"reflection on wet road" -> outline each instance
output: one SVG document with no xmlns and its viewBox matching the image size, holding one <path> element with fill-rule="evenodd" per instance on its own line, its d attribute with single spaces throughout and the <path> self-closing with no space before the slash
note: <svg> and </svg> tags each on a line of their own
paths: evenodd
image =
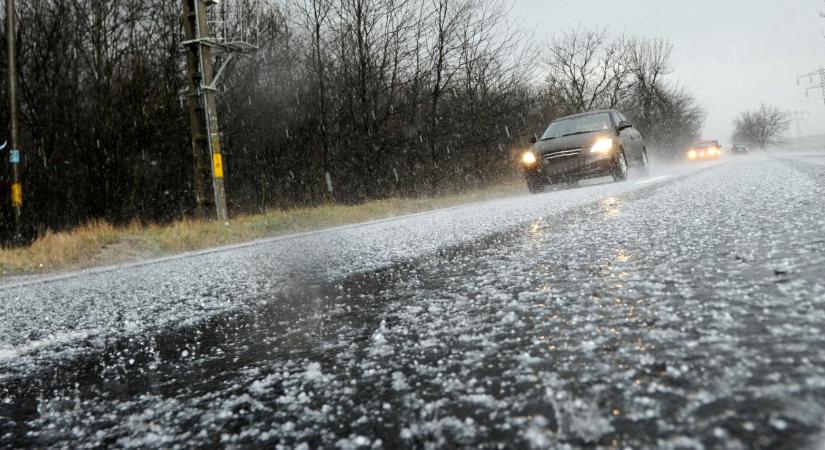
<svg viewBox="0 0 825 450">
<path fill-rule="evenodd" d="M 225 314 L 192 326 L 125 339 L 107 347 L 104 352 L 56 362 L 35 376 L 19 376 L 0 392 L 0 430 L 3 446 L 126 447 L 219 446 L 295 448 L 558 448 L 562 447 L 643 448 L 814 448 L 825 436 L 825 290 L 821 276 L 825 271 L 825 167 L 797 159 L 756 159 L 613 195 L 460 245 L 451 246 L 381 268 L 327 281 L 301 275 L 287 292 L 262 291 L 259 308 Z"/>
</svg>

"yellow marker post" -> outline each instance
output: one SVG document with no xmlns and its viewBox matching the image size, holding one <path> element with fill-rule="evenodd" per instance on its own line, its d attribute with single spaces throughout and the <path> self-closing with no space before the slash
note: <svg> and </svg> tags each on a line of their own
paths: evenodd
<svg viewBox="0 0 825 450">
<path fill-rule="evenodd" d="M 23 196 L 22 185 L 19 183 L 14 183 L 11 187 L 11 199 L 13 207 L 22 207 L 23 203 Z"/>
<path fill-rule="evenodd" d="M 223 172 L 222 157 L 221 153 L 213 153 L 213 174 L 215 178 L 223 178 L 224 176 Z"/>
</svg>

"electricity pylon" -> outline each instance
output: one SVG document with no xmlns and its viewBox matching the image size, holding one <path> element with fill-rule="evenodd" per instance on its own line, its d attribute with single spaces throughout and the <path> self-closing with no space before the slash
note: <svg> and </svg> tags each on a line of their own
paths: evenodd
<svg viewBox="0 0 825 450">
<path fill-rule="evenodd" d="M 788 120 L 792 121 L 795 125 L 796 130 L 798 139 L 801 140 L 802 136 L 801 123 L 807 121 L 807 117 L 811 114 L 806 111 L 792 111 L 787 113 Z"/>
<path fill-rule="evenodd" d="M 210 34 L 206 10 L 219 2 L 215 0 L 182 0 L 183 27 L 185 38 L 182 44 L 187 54 L 187 68 L 189 83 L 186 92 L 192 135 L 192 146 L 194 165 L 194 175 L 193 186 L 197 204 L 198 213 L 203 216 L 208 216 L 213 209 L 215 219 L 222 221 L 228 218 L 224 179 L 224 164 L 220 137 L 216 103 L 217 86 L 221 76 L 234 55 L 241 53 L 249 53 L 256 50 L 255 46 L 242 42 L 227 42 L 213 38 Z M 221 57 L 218 69 L 214 70 L 213 58 Z"/>
<path fill-rule="evenodd" d="M 796 81 L 797 85 L 801 85 L 801 80 L 807 78 L 809 82 L 809 86 L 806 88 L 805 92 L 806 98 L 809 94 L 807 93 L 811 90 L 821 90 L 823 97 L 823 102 L 825 102 L 825 69 L 821 68 L 807 74 L 802 75 L 798 76 Z"/>
</svg>

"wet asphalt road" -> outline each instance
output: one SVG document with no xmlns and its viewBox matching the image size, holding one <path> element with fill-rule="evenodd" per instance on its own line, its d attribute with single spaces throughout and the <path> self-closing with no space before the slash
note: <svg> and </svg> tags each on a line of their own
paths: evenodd
<svg viewBox="0 0 825 450">
<path fill-rule="evenodd" d="M 752 156 L 718 165 L 656 171 L 650 179 L 581 188 L 478 205 L 369 225 L 98 273 L 0 285 L 3 314 L 0 321 L 0 446 L 88 448 L 127 447 L 397 448 L 825 448 L 825 154 Z"/>
</svg>

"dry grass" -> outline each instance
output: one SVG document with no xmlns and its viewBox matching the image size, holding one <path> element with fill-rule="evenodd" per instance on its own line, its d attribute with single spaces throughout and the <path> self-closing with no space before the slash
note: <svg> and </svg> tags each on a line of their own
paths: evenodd
<svg viewBox="0 0 825 450">
<path fill-rule="evenodd" d="M 357 223 L 519 194 L 527 191 L 522 183 L 497 186 L 463 194 L 413 199 L 393 198 L 349 206 L 332 204 L 316 207 L 269 211 L 263 214 L 238 216 L 225 223 L 188 219 L 177 221 L 167 225 L 142 225 L 134 223 L 124 227 L 115 227 L 105 222 L 95 221 L 66 232 L 46 233 L 27 247 L 0 249 L 0 275 L 48 273 L 138 260 L 247 241 L 259 238 Z"/>
<path fill-rule="evenodd" d="M 7 272 L 34 272 L 47 269 L 70 266 L 80 261 L 86 255 L 94 254 L 101 248 L 117 240 L 119 234 L 125 233 L 127 229 L 117 229 L 108 223 L 95 221 L 88 223 L 69 232 L 49 232 L 41 236 L 28 247 L 4 249 L 0 250 L 0 274 Z"/>
</svg>

